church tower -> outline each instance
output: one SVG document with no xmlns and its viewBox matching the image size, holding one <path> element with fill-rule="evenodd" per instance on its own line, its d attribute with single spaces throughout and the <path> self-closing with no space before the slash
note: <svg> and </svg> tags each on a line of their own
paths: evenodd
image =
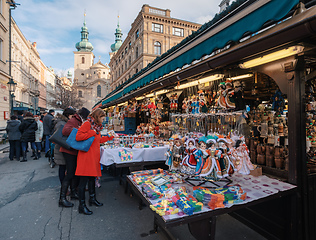
<svg viewBox="0 0 316 240">
<path fill-rule="evenodd" d="M 122 31 L 119 24 L 119 15 L 118 17 L 118 22 L 117 27 L 115 33 L 115 43 L 111 45 L 110 59 L 111 57 L 112 59 L 112 57 L 118 50 L 121 47 L 122 43 Z"/>
<path fill-rule="evenodd" d="M 86 24 L 86 20 L 85 18 L 86 14 L 84 14 L 84 21 L 83 26 L 81 29 L 81 41 L 77 43 L 76 42 L 75 48 L 76 46 L 77 51 L 74 52 L 74 79 L 79 85 L 84 83 L 89 76 L 88 76 L 86 71 L 94 64 L 94 60 L 93 47 L 88 38 L 89 33 Z"/>
</svg>

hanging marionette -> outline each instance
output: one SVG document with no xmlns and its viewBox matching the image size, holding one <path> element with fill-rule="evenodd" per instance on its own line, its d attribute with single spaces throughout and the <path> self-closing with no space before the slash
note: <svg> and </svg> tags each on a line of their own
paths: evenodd
<svg viewBox="0 0 316 240">
<path fill-rule="evenodd" d="M 195 108 L 196 102 L 196 97 L 193 95 L 191 99 L 191 109 L 192 107 L 191 113 L 194 114 L 196 113 L 196 106 Z"/>
<path fill-rule="evenodd" d="M 187 105 L 188 103 L 187 98 L 184 98 L 183 102 L 182 103 L 182 112 L 185 113 L 187 112 Z"/>
<path fill-rule="evenodd" d="M 186 112 L 187 114 L 192 113 L 192 97 L 189 96 L 187 101 L 187 105 Z"/>
<path fill-rule="evenodd" d="M 233 96 L 235 104 L 235 109 L 236 111 L 241 110 L 245 110 L 246 108 L 246 106 L 244 101 L 242 89 L 242 85 L 240 81 L 236 81 L 233 83 L 234 87 L 234 94 Z"/>
<path fill-rule="evenodd" d="M 278 114 L 282 115 L 283 113 L 284 108 L 285 104 L 285 101 L 282 95 L 282 92 L 278 89 L 277 89 L 273 97 L 272 102 L 272 109 Z"/>
<path fill-rule="evenodd" d="M 234 95 L 234 91 L 232 83 L 230 80 L 226 80 L 225 87 L 225 97 L 226 107 L 229 109 L 235 109 Z"/>
<path fill-rule="evenodd" d="M 198 114 L 200 113 L 200 102 L 199 97 L 196 97 L 195 106 L 195 113 Z"/>
<path fill-rule="evenodd" d="M 185 152 L 186 156 L 183 158 L 182 165 L 182 171 L 185 173 L 190 174 L 194 174 L 196 168 L 197 162 L 194 156 L 194 154 L 197 150 L 195 146 L 195 140 L 192 138 L 191 138 L 187 140 L 186 145 L 187 146 Z"/>
<path fill-rule="evenodd" d="M 201 90 L 197 93 L 199 93 L 199 102 L 200 112 L 203 113 L 207 113 L 208 110 L 205 98 L 204 92 Z"/>
<path fill-rule="evenodd" d="M 178 107 L 178 96 L 176 92 L 174 95 L 174 111 L 177 111 Z"/>
<path fill-rule="evenodd" d="M 219 84 L 218 97 L 216 101 L 216 106 L 222 108 L 226 109 L 225 91 L 226 87 L 225 88 L 225 84 L 226 83 L 222 82 Z"/>
</svg>

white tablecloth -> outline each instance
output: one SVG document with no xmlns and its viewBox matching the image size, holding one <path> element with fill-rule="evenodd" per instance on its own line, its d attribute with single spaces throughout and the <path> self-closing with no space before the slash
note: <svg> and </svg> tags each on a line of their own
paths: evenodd
<svg viewBox="0 0 316 240">
<path fill-rule="evenodd" d="M 166 160 L 165 152 L 166 153 L 169 147 L 142 148 L 134 148 L 136 149 L 124 148 L 106 149 L 102 147 L 101 148 L 101 154 L 100 163 L 104 165 L 110 165 L 114 163 L 119 164 L 133 162 L 144 162 L 157 161 L 161 161 Z M 119 155 L 119 151 L 121 150 L 124 149 L 128 152 L 133 152 L 133 159 L 130 161 L 122 161 L 122 160 Z"/>
</svg>

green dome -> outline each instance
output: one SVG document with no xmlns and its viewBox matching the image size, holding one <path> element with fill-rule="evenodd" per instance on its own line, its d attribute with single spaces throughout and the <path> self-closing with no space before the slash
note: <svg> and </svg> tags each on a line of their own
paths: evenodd
<svg viewBox="0 0 316 240">
<path fill-rule="evenodd" d="M 120 48 L 122 44 L 122 35 L 123 35 L 119 25 L 119 20 L 117 26 L 115 33 L 115 43 L 111 45 L 111 51 L 114 52 L 118 51 L 119 47 Z"/>
<path fill-rule="evenodd" d="M 83 52 L 92 52 L 93 50 L 93 45 L 89 42 L 88 37 L 89 34 L 88 29 L 86 26 L 86 22 L 84 19 L 84 25 L 81 29 L 81 41 L 76 43 L 76 45 L 75 46 L 78 51 Z"/>
</svg>

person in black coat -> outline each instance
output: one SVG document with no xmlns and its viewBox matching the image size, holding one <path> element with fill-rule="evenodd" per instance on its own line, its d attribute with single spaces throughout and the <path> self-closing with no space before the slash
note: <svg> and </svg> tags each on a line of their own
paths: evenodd
<svg viewBox="0 0 316 240">
<path fill-rule="evenodd" d="M 7 121 L 6 132 L 7 132 L 10 146 L 9 154 L 9 158 L 12 162 L 14 156 L 16 156 L 16 158 L 19 162 L 20 158 L 20 143 L 21 133 L 19 129 L 19 127 L 21 123 L 17 118 L 17 116 L 13 115 L 12 117 L 11 115 L 11 120 Z"/>
<path fill-rule="evenodd" d="M 43 125 L 45 140 L 45 157 L 48 157 L 50 147 L 50 143 L 49 139 L 52 134 L 53 134 L 54 130 L 53 119 L 54 119 L 55 111 L 52 109 L 50 109 L 48 115 L 47 113 L 43 119 Z"/>
<path fill-rule="evenodd" d="M 22 155 L 23 159 L 19 162 L 26 162 L 27 160 L 26 156 L 27 152 L 26 151 L 28 142 L 32 142 L 31 143 L 35 142 L 35 131 L 38 129 L 37 124 L 34 118 L 32 113 L 28 112 L 26 112 L 23 120 L 19 127 L 19 129 L 21 132 L 21 137 Z"/>
</svg>

